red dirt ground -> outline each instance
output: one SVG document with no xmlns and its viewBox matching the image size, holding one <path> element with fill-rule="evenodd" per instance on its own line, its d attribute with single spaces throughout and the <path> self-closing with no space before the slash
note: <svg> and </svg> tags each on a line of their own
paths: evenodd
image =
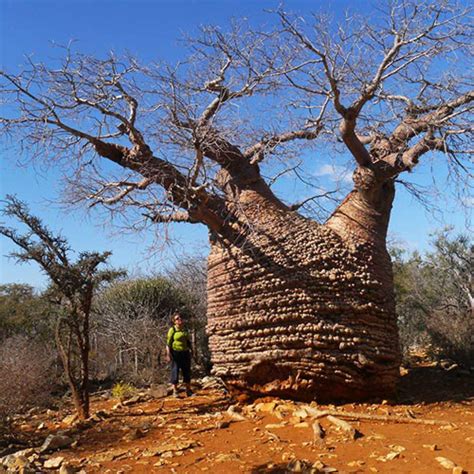
<svg viewBox="0 0 474 474">
<path fill-rule="evenodd" d="M 329 410 L 388 416 L 400 416 L 414 420 L 437 420 L 447 422 L 443 425 L 385 422 L 371 420 L 347 421 L 362 434 L 355 440 L 337 429 L 325 418 L 318 419 L 327 433 L 323 442 L 314 443 L 311 417 L 295 416 L 295 411 L 309 405 L 270 398 L 240 404 L 236 409 L 246 419 L 238 421 L 226 410 L 237 402 L 217 388 L 197 389 L 195 397 L 176 400 L 170 397 L 155 399 L 113 409 L 117 401 L 98 397 L 93 398 L 92 411 L 105 410 L 104 418 L 81 429 L 73 428 L 71 436 L 78 441 L 76 446 L 49 456 L 64 456 L 68 465 L 84 469 L 88 473 L 141 473 L 160 472 L 191 473 L 202 472 L 231 474 L 238 473 L 329 472 L 359 473 L 399 473 L 474 472 L 474 378 L 472 372 L 455 370 L 446 371 L 437 367 L 419 366 L 408 370 L 402 377 L 399 392 L 395 400 L 372 403 L 329 405 L 311 405 L 319 410 Z M 23 436 L 43 438 L 59 430 L 69 429 L 61 421 L 68 412 L 63 410 L 57 413 L 41 414 L 23 425 Z M 443 467 L 437 457 L 446 458 L 456 465 L 456 469 Z M 47 430 L 33 431 L 42 421 L 46 422 Z"/>
</svg>

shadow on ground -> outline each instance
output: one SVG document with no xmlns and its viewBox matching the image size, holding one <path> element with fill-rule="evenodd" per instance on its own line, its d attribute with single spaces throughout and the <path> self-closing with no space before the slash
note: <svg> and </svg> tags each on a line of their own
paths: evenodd
<svg viewBox="0 0 474 474">
<path fill-rule="evenodd" d="M 416 404 L 419 403 L 431 403 L 451 401 L 456 402 L 468 401 L 474 399 L 474 373 L 456 369 L 449 371 L 445 370 L 439 367 L 429 366 L 419 366 L 417 367 L 409 368 L 407 373 L 400 379 L 396 401 L 398 403 Z"/>
</svg>

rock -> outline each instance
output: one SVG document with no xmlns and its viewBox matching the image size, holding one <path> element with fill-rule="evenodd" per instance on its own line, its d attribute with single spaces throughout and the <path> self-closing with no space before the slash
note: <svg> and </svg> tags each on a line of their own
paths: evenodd
<svg viewBox="0 0 474 474">
<path fill-rule="evenodd" d="M 90 456 L 88 459 L 90 462 L 99 463 L 109 462 L 114 460 L 119 459 L 130 456 L 130 451 L 126 449 L 116 448 Z"/>
<path fill-rule="evenodd" d="M 36 452 L 34 453 L 29 456 L 28 455 L 28 460 L 32 463 L 37 462 L 40 457 Z"/>
<path fill-rule="evenodd" d="M 224 454 L 226 453 L 220 453 L 222 454 L 218 454 L 213 460 L 213 462 L 222 462 L 235 461 L 240 459 L 240 457 L 238 454 L 234 453 Z"/>
<path fill-rule="evenodd" d="M 44 422 L 43 422 L 39 424 L 37 428 L 37 430 L 42 430 L 46 428 L 46 426 Z"/>
<path fill-rule="evenodd" d="M 71 445 L 75 441 L 68 436 L 59 434 L 49 435 L 45 440 L 39 450 L 42 453 L 50 451 L 67 447 Z"/>
<path fill-rule="evenodd" d="M 323 440 L 325 436 L 325 432 L 324 429 L 318 421 L 315 421 L 312 426 L 313 432 L 313 439 L 314 443 L 322 443 Z"/>
<path fill-rule="evenodd" d="M 405 376 L 409 373 L 409 369 L 405 367 L 401 366 L 400 369 L 400 374 L 401 376 Z"/>
<path fill-rule="evenodd" d="M 435 457 L 436 461 L 443 467 L 446 469 L 451 469 L 451 470 L 457 467 L 457 465 L 452 461 L 447 458 L 443 457 Z"/>
<path fill-rule="evenodd" d="M 302 422 L 295 424 L 294 427 L 297 428 L 307 428 L 309 427 L 309 423 L 307 422 Z"/>
<path fill-rule="evenodd" d="M 295 416 L 291 416 L 288 420 L 290 424 L 295 425 L 302 422 L 302 418 Z"/>
<path fill-rule="evenodd" d="M 132 441 L 136 440 L 145 436 L 145 432 L 144 434 L 139 428 L 136 428 L 132 429 L 127 433 L 123 436 L 122 440 L 125 441 Z"/>
<path fill-rule="evenodd" d="M 218 423 L 217 421 L 216 428 L 219 429 L 224 429 L 229 427 L 230 426 L 230 422 L 228 421 L 219 421 Z"/>
<path fill-rule="evenodd" d="M 123 407 L 124 406 L 129 406 L 134 404 L 139 403 L 143 401 L 143 396 L 141 395 L 136 395 L 122 402 Z"/>
<path fill-rule="evenodd" d="M 62 421 L 62 423 L 66 424 L 67 426 L 71 426 L 78 418 L 77 414 L 73 414 L 66 416 Z"/>
<path fill-rule="evenodd" d="M 167 396 L 168 394 L 168 389 L 167 385 L 163 384 L 159 384 L 161 385 L 152 385 L 150 389 L 149 390 L 149 395 L 155 398 L 162 398 Z"/>
<path fill-rule="evenodd" d="M 102 420 L 110 417 L 111 416 L 109 412 L 105 410 L 102 409 L 97 411 L 86 420 L 84 421 L 89 422 L 98 422 L 102 421 Z"/>
<path fill-rule="evenodd" d="M 199 381 L 202 389 L 218 389 L 223 390 L 227 393 L 227 390 L 224 383 L 221 378 L 217 377 L 205 376 L 207 377 L 204 377 Z"/>
<path fill-rule="evenodd" d="M 95 415 L 101 418 L 102 419 L 106 419 L 110 417 L 111 416 L 109 412 L 106 410 L 102 409 L 95 411 Z"/>
<path fill-rule="evenodd" d="M 460 466 L 456 466 L 454 469 L 453 467 L 452 474 L 464 474 L 465 472 L 465 470 L 461 467 Z"/>
<path fill-rule="evenodd" d="M 51 458 L 45 461 L 43 465 L 45 469 L 58 469 L 62 464 L 64 460 L 64 457 L 60 456 L 52 458 Z"/>
<path fill-rule="evenodd" d="M 385 462 L 393 460 L 399 457 L 402 452 L 406 450 L 406 448 L 402 446 L 398 445 L 392 445 L 388 446 L 392 449 L 392 451 L 386 455 L 377 457 L 377 461 Z"/>
<path fill-rule="evenodd" d="M 318 460 L 312 466 L 316 473 L 328 473 L 337 472 L 337 469 L 325 465 L 322 461 Z"/>
<path fill-rule="evenodd" d="M 258 403 L 255 407 L 256 411 L 268 413 L 272 413 L 274 411 L 277 404 L 276 402 L 269 402 L 267 403 Z"/>
<path fill-rule="evenodd" d="M 11 460 L 17 457 L 22 456 L 26 457 L 27 458 L 37 453 L 35 448 L 27 448 L 29 449 L 25 449 L 17 451 L 13 453 L 0 458 L 0 465 L 5 465 L 6 460 Z"/>
<path fill-rule="evenodd" d="M 308 417 L 308 411 L 305 409 L 298 409 L 300 410 L 296 410 L 293 414 L 294 417 L 297 417 L 303 419 Z"/>
<path fill-rule="evenodd" d="M 403 446 L 399 445 L 389 445 L 389 448 L 396 452 L 401 453 L 407 449 Z"/>
<path fill-rule="evenodd" d="M 93 456 L 89 459 L 95 463 L 100 463 L 113 461 L 115 456 L 115 452 L 104 452 L 106 453 L 101 453 L 93 455 Z"/>
<path fill-rule="evenodd" d="M 432 451 L 435 451 L 439 450 L 439 449 L 436 444 L 428 445 L 430 444 L 425 444 L 423 445 L 422 446 L 422 447 L 428 449 Z"/>
<path fill-rule="evenodd" d="M 238 408 L 234 405 L 232 405 L 227 409 L 227 413 L 231 418 L 232 420 L 237 421 L 244 421 L 246 420 L 245 416 L 244 416 L 237 412 Z"/>
<path fill-rule="evenodd" d="M 93 420 L 90 419 L 78 421 L 75 425 L 75 429 L 79 431 L 88 429 L 89 428 L 93 426 Z"/>
<path fill-rule="evenodd" d="M 142 454 L 143 457 L 147 457 L 160 456 L 165 458 L 167 457 L 171 457 L 177 452 L 181 452 L 200 445 L 196 441 L 183 439 L 172 443 L 167 443 L 160 446 L 156 448 L 148 448 L 143 451 Z"/>
<path fill-rule="evenodd" d="M 15 454 L 8 455 L 0 459 L 1 465 L 5 468 L 10 472 L 11 471 L 16 472 L 14 471 L 25 469 L 30 467 L 30 463 L 28 459 L 25 455 L 17 453 L 13 453 Z"/>
<path fill-rule="evenodd" d="M 265 429 L 276 429 L 285 427 L 287 424 L 286 422 L 282 422 L 278 424 L 269 424 L 265 425 Z"/>
<path fill-rule="evenodd" d="M 74 474 L 76 473 L 76 469 L 72 466 L 69 465 L 65 463 L 63 463 L 60 468 L 58 474 Z"/>
<path fill-rule="evenodd" d="M 298 473 L 303 472 L 303 469 L 307 466 L 304 466 L 302 462 L 299 460 L 295 459 L 295 460 L 290 461 L 287 466 L 287 471 L 290 472 L 294 472 Z"/>
</svg>

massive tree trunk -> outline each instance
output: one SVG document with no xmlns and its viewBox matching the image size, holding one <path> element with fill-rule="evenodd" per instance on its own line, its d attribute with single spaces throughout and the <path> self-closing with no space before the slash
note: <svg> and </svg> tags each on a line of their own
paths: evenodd
<svg viewBox="0 0 474 474">
<path fill-rule="evenodd" d="M 385 242 L 387 227 L 394 194 L 393 182 L 379 183 L 367 182 L 364 169 L 359 169 L 355 180 L 356 186 L 325 224 L 321 225 L 290 210 L 264 193 L 248 190 L 240 193 L 235 211 L 241 224 L 239 238 L 216 238 L 212 242 L 209 260 L 208 291 L 208 328 L 214 373 L 236 388 L 252 392 L 280 395 L 305 400 L 362 399 L 377 396 L 388 396 L 395 388 L 399 372 L 400 355 L 394 303 L 392 269 Z"/>
</svg>

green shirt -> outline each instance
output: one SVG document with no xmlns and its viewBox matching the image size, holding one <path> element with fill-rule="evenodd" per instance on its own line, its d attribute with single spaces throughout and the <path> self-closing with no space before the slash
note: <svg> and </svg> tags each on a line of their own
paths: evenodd
<svg viewBox="0 0 474 474">
<path fill-rule="evenodd" d="M 167 336 L 167 344 L 172 350 L 179 351 L 185 351 L 190 349 L 190 341 L 189 334 L 186 329 L 181 329 L 180 331 L 177 327 L 173 327 L 169 329 Z"/>
</svg>

